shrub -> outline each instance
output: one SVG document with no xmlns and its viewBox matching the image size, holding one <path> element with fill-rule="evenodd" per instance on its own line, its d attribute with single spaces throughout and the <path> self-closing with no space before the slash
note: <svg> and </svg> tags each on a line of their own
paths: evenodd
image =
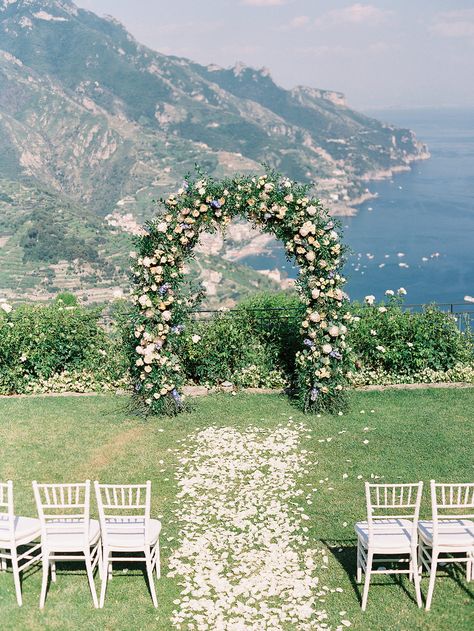
<svg viewBox="0 0 474 631">
<path fill-rule="evenodd" d="M 272 355 L 253 330 L 250 322 L 241 316 L 223 313 L 208 321 L 189 322 L 184 331 L 180 334 L 181 340 L 179 347 L 180 359 L 187 379 L 199 384 L 214 385 L 228 381 L 240 386 L 267 386 L 275 384 L 281 385 L 284 381 L 284 377 L 273 361 Z"/>
<path fill-rule="evenodd" d="M 395 375 L 405 378 L 429 370 L 437 372 L 445 372 L 460 364 L 468 364 L 472 362 L 473 345 L 471 333 L 461 333 L 458 329 L 454 317 L 441 311 L 434 305 L 427 306 L 421 312 L 415 313 L 402 309 L 402 298 L 392 295 L 386 303 L 360 305 L 356 304 L 352 305 L 353 322 L 350 330 L 349 343 L 352 348 L 357 367 L 366 371 Z"/>
<path fill-rule="evenodd" d="M 301 349 L 301 338 L 300 327 L 305 311 L 305 307 L 297 295 L 283 292 L 263 292 L 255 294 L 241 302 L 236 309 L 237 315 L 246 321 L 252 332 L 265 347 L 270 360 L 274 366 L 290 375 L 294 372 L 295 358 L 297 351 Z"/>
<path fill-rule="evenodd" d="M 123 353 L 119 352 L 114 342 L 99 325 L 100 310 L 69 306 L 65 307 L 59 300 L 47 306 L 23 305 L 11 312 L 0 311 L 0 392 L 7 394 L 28 392 L 34 382 L 46 382 L 55 376 L 70 371 L 79 373 L 83 371 L 94 374 L 98 383 L 103 379 L 109 381 L 120 380 L 126 372 Z"/>
</svg>

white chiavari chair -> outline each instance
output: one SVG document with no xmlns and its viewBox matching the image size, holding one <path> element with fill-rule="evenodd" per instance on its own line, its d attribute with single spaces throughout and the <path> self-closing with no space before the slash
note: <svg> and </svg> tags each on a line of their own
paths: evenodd
<svg viewBox="0 0 474 631">
<path fill-rule="evenodd" d="M 466 563 L 466 581 L 474 580 L 474 483 L 450 484 L 437 483 L 431 479 L 431 490 L 432 520 L 420 520 L 418 527 L 419 541 L 419 563 L 420 569 L 425 568 L 429 573 L 430 579 L 425 609 L 430 610 L 434 590 L 437 567 L 439 563 Z"/>
<path fill-rule="evenodd" d="M 61 561 L 85 561 L 87 575 L 94 606 L 98 608 L 98 604 L 93 573 L 97 565 L 100 574 L 102 569 L 101 562 L 100 529 L 98 521 L 90 518 L 90 480 L 83 483 L 61 484 L 39 484 L 33 480 L 33 489 L 41 525 L 42 559 L 43 567 L 42 584 L 40 600 L 40 608 L 44 608 L 50 569 L 52 582 L 56 582 L 56 562 Z"/>
<path fill-rule="evenodd" d="M 100 598 L 100 608 L 104 605 L 107 583 L 112 577 L 112 561 L 139 562 L 145 562 L 152 600 L 155 607 L 158 606 L 152 571 L 156 570 L 156 577 L 160 578 L 160 559 L 159 536 L 161 528 L 160 520 L 150 519 L 151 505 L 151 483 L 130 485 L 106 484 L 100 484 L 96 480 L 95 489 L 99 513 L 103 550 L 102 584 Z M 127 556 L 131 553 L 140 553 L 142 556 Z"/>
<path fill-rule="evenodd" d="M 422 494 L 423 482 L 412 484 L 365 484 L 367 512 L 367 521 L 356 523 L 355 528 L 358 540 L 357 547 L 357 582 L 362 583 L 362 572 L 366 573 L 362 601 L 362 610 L 366 610 L 370 581 L 372 574 L 407 574 L 414 580 L 417 604 L 421 608 L 420 578 L 417 565 L 417 528 Z M 392 568 L 380 567 L 373 569 L 374 562 L 388 564 L 406 564 L 407 568 Z"/>
<path fill-rule="evenodd" d="M 18 606 L 22 606 L 22 597 L 20 573 L 36 562 L 40 560 L 40 554 L 41 545 L 38 541 L 41 534 L 41 525 L 38 519 L 14 515 L 13 482 L 0 483 L 0 569 L 4 572 L 7 568 L 7 560 L 11 561 L 13 576 Z M 24 546 L 28 549 L 19 553 L 18 548 Z"/>
</svg>

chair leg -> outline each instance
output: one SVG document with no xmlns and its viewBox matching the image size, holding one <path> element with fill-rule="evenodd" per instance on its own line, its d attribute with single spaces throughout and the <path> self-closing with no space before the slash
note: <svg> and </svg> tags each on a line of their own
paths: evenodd
<svg viewBox="0 0 474 631">
<path fill-rule="evenodd" d="M 153 574 L 153 570 L 151 558 L 151 553 L 149 548 L 145 553 L 147 574 L 153 603 L 154 607 L 157 608 L 158 604 L 156 594 Z"/>
<path fill-rule="evenodd" d="M 358 539 L 357 546 L 357 575 L 356 580 L 359 585 L 362 581 L 362 574 L 361 557 L 360 542 Z"/>
<path fill-rule="evenodd" d="M 438 551 L 432 550 L 431 564 L 430 569 L 430 578 L 428 592 L 426 602 L 426 610 L 430 609 L 431 605 L 435 582 L 438 559 Z"/>
<path fill-rule="evenodd" d="M 102 546 L 100 542 L 97 549 L 98 559 L 98 560 L 97 564 L 98 568 L 99 577 L 102 581 L 103 577 L 103 565 L 102 550 Z"/>
<path fill-rule="evenodd" d="M 111 581 L 113 577 L 113 568 L 112 563 L 111 561 L 108 565 L 108 580 L 110 580 Z"/>
<path fill-rule="evenodd" d="M 0 571 L 5 572 L 7 569 L 7 562 L 5 558 L 1 557 L 0 558 Z M 0 554 L 3 554 L 7 551 L 3 550 L 0 550 Z"/>
<path fill-rule="evenodd" d="M 422 551 L 423 553 L 423 542 L 421 538 L 420 537 L 419 541 L 417 557 L 417 563 L 418 571 L 421 579 L 423 572 Z"/>
<path fill-rule="evenodd" d="M 43 551 L 42 560 L 42 582 L 40 598 L 40 609 L 44 608 L 47 589 L 48 580 L 49 574 L 49 556 L 47 551 Z"/>
<path fill-rule="evenodd" d="M 367 603 L 371 572 L 372 568 L 373 557 L 373 553 L 369 550 L 367 553 L 367 560 L 364 586 L 362 602 L 362 611 L 365 611 Z"/>
<path fill-rule="evenodd" d="M 156 578 L 160 580 L 161 574 L 161 565 L 160 552 L 160 548 L 159 541 L 157 541 L 156 546 L 156 555 L 155 559 L 156 567 Z"/>
<path fill-rule="evenodd" d="M 421 587 L 420 589 L 421 578 L 418 569 L 417 551 L 414 549 L 411 555 L 411 568 L 413 576 L 414 585 L 415 585 L 416 598 L 418 607 L 421 608 L 422 606 Z"/>
<path fill-rule="evenodd" d="M 103 561 L 102 578 L 100 598 L 99 607 L 103 608 L 105 600 L 105 596 L 108 580 L 108 569 L 109 565 L 108 558 L 108 550 L 104 548 L 102 552 Z"/>
<path fill-rule="evenodd" d="M 94 607 L 98 609 L 98 604 L 96 591 L 94 581 L 92 566 L 90 553 L 90 549 L 84 552 L 85 557 L 85 561 L 88 579 L 89 584 L 92 596 Z"/>
<path fill-rule="evenodd" d="M 51 578 L 52 582 L 56 583 L 56 563 L 55 561 L 51 561 Z"/>
<path fill-rule="evenodd" d="M 15 587 L 16 595 L 18 606 L 22 606 L 22 598 L 21 587 L 20 572 L 18 564 L 17 552 L 17 548 L 11 548 L 11 557 L 13 574 Z"/>
</svg>

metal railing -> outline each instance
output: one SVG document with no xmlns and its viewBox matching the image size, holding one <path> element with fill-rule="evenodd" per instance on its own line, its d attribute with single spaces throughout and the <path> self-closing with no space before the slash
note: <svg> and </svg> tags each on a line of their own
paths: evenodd
<svg viewBox="0 0 474 631">
<path fill-rule="evenodd" d="M 198 309 L 191 311 L 191 318 L 196 321 L 210 321 L 217 316 L 241 319 L 252 317 L 266 323 L 269 327 L 279 322 L 298 322 L 304 313 L 304 305 L 290 308 L 284 307 L 227 308 L 223 309 Z M 438 303 L 422 304 L 404 304 L 403 309 L 415 313 L 432 306 L 452 317 L 461 333 L 474 332 L 474 303 Z M 104 313 L 98 322 L 107 328 L 113 325 L 113 319 Z"/>
<path fill-rule="evenodd" d="M 220 309 L 197 309 L 191 312 L 192 319 L 200 321 L 210 320 L 217 315 L 224 317 L 243 318 L 254 317 L 259 320 L 271 323 L 277 321 L 299 319 L 304 312 L 304 306 L 291 308 L 283 307 L 240 308 Z M 458 329 L 462 332 L 474 331 L 474 303 L 431 303 L 427 304 L 418 303 L 414 304 L 406 304 L 402 306 L 403 309 L 414 313 L 421 312 L 425 309 L 431 306 L 451 316 L 456 323 Z"/>
<path fill-rule="evenodd" d="M 419 304 L 409 304 L 403 305 L 403 309 L 413 312 L 420 312 L 427 307 L 431 306 L 443 312 L 452 316 L 458 328 L 462 332 L 474 332 L 474 303 L 462 302 L 464 303 L 441 303 Z"/>
</svg>

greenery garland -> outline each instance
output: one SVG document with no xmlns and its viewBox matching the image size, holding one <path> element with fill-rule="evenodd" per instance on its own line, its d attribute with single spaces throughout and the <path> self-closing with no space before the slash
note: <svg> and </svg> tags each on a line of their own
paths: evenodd
<svg viewBox="0 0 474 631">
<path fill-rule="evenodd" d="M 309 196 L 309 187 L 292 181 L 271 170 L 260 176 L 240 176 L 216 181 L 198 171 L 196 176 L 188 176 L 180 189 L 163 201 L 164 213 L 146 225 L 146 233 L 136 238 L 136 252 L 132 253 L 132 270 L 135 286 L 130 341 L 131 370 L 137 401 L 148 414 L 176 414 L 185 407 L 181 391 L 185 378 L 179 359 L 180 336 L 185 326 L 192 302 L 184 296 L 185 262 L 191 258 L 202 231 L 224 230 L 234 217 L 243 216 L 264 232 L 272 234 L 284 244 L 288 258 L 297 263 L 300 269 L 297 285 L 302 302 L 306 305 L 306 314 L 301 325 L 301 349 L 297 355 L 291 395 L 299 407 L 306 412 L 339 411 L 346 406 L 344 389 L 348 367 L 345 337 L 350 316 L 342 288 L 345 280 L 341 272 L 345 247 L 340 243 L 339 227 L 330 217 L 319 201 Z"/>
</svg>

